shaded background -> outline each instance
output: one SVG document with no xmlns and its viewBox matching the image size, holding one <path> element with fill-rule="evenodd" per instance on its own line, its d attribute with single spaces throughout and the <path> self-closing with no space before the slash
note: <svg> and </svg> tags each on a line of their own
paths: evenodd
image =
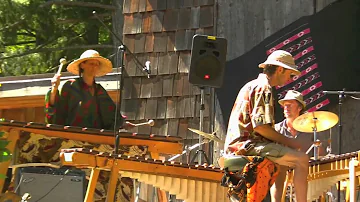
<svg viewBox="0 0 360 202">
<path fill-rule="evenodd" d="M 341 90 L 344 88 L 350 91 L 360 90 L 360 84 L 358 77 L 360 70 L 359 61 L 360 45 L 358 37 L 360 33 L 360 5 L 359 0 L 346 0 L 336 2 L 314 15 L 301 18 L 263 41 L 252 49 L 241 56 L 237 58 L 227 62 L 224 79 L 224 83 L 221 89 L 216 89 L 216 93 L 222 110 L 224 121 L 227 125 L 228 119 L 234 102 L 238 92 L 243 85 L 257 76 L 262 70 L 256 67 L 267 58 L 266 54 L 267 46 L 275 41 L 281 40 L 283 36 L 296 29 L 300 26 L 305 25 L 311 29 L 311 35 L 317 62 L 320 75 L 319 79 L 323 82 L 322 90 Z M 319 110 L 326 110 L 337 105 L 338 99 L 336 95 L 324 95 L 325 98 L 330 100 L 330 104 Z M 276 120 L 277 122 L 283 119 L 282 110 L 276 110 Z M 311 83 L 300 88 L 299 91 L 306 89 L 314 83 Z M 291 87 L 285 85 L 285 89 Z"/>
</svg>

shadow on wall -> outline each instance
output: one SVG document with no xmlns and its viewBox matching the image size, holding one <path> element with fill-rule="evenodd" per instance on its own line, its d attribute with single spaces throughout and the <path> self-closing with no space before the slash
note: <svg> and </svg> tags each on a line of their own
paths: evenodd
<svg viewBox="0 0 360 202">
<path fill-rule="evenodd" d="M 360 39 L 356 37 L 360 35 L 360 0 L 343 0 L 335 3 L 327 7 L 320 12 L 314 15 L 301 18 L 278 32 L 267 38 L 258 45 L 248 52 L 237 58 L 227 62 L 225 71 L 224 82 L 222 88 L 216 90 L 225 123 L 227 123 L 234 102 L 238 92 L 243 85 L 249 81 L 256 78 L 261 71 L 257 66 L 266 59 L 267 55 L 266 51 L 270 49 L 271 45 L 279 43 L 285 40 L 284 36 L 295 30 L 300 30 L 306 27 L 310 29 L 311 44 L 298 45 L 304 41 L 294 41 L 294 46 L 292 47 L 284 45 L 281 49 L 287 50 L 297 45 L 301 46 L 291 52 L 294 56 L 300 54 L 310 46 L 314 47 L 311 55 L 300 56 L 296 61 L 298 66 L 301 66 L 301 71 L 304 72 L 313 64 L 317 65 L 316 71 L 319 72 L 315 80 L 309 80 L 310 75 L 304 76 L 291 84 L 286 85 L 283 89 L 274 89 L 277 95 L 275 99 L 281 98 L 280 90 L 285 91 L 291 88 L 296 88 L 299 92 L 304 92 L 316 84 L 319 87 L 318 92 L 312 91 L 308 92 L 308 101 L 312 103 L 315 108 L 318 104 L 315 99 L 321 100 L 328 99 L 331 103 L 318 110 L 326 110 L 330 107 L 337 104 L 337 95 L 322 95 L 322 90 L 342 90 L 344 87 L 347 90 L 360 91 L 360 84 L 357 77 L 360 72 L 360 57 L 358 57 L 360 50 Z M 277 103 L 276 110 L 276 120 L 277 122 L 283 119 L 282 111 Z M 311 61 L 307 58 L 312 55 L 316 56 Z M 301 61 L 306 64 L 300 64 Z"/>
</svg>

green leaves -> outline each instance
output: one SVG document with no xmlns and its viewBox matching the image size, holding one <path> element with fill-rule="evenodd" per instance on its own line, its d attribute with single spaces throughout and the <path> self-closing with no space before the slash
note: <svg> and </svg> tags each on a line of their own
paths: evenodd
<svg viewBox="0 0 360 202">
<path fill-rule="evenodd" d="M 56 3 L 51 4 L 46 0 L 3 0 L 0 4 L 0 76 L 11 76 L 36 74 L 49 72 L 54 69 L 59 65 L 59 59 L 66 56 L 68 61 L 78 58 L 84 50 L 84 48 L 78 48 L 82 45 L 91 45 L 112 44 L 111 34 L 102 28 L 101 24 L 93 17 L 92 12 L 95 9 L 99 15 L 104 14 L 109 14 L 102 18 L 109 27 L 111 27 L 111 11 L 103 8 L 96 8 L 86 5 L 86 3 L 93 2 L 104 5 L 111 5 L 113 0 L 85 0 L 81 6 L 63 5 L 61 1 L 53 1 Z M 113 49 L 98 50 L 102 55 L 106 56 L 112 53 Z M 63 68 L 65 72 L 67 68 Z"/>
<path fill-rule="evenodd" d="M 11 160 L 12 156 L 12 155 L 8 149 L 4 148 L 5 149 L 0 149 L 0 162 L 5 162 Z"/>
<path fill-rule="evenodd" d="M 9 143 L 9 141 L 5 140 L 0 140 L 0 149 L 3 148 L 5 148 Z"/>
<path fill-rule="evenodd" d="M 12 156 L 11 152 L 5 147 L 9 144 L 9 141 L 5 139 L 3 139 L 3 137 L 5 133 L 6 132 L 0 132 L 0 162 L 4 162 L 10 160 Z M 0 177 L 1 179 L 1 175 Z"/>
<path fill-rule="evenodd" d="M 8 177 L 6 175 L 0 174 L 0 179 L 6 179 Z"/>
<path fill-rule="evenodd" d="M 2 138 L 4 136 L 5 132 L 1 131 L 0 132 L 0 138 Z M 0 121 L 3 121 L 5 119 L 1 118 Z"/>
</svg>

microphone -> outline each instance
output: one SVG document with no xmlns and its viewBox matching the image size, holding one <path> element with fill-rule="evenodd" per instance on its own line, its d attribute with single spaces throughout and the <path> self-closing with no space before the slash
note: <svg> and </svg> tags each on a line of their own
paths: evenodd
<svg viewBox="0 0 360 202">
<path fill-rule="evenodd" d="M 144 65 L 143 69 L 146 73 L 147 71 L 147 77 L 150 78 L 151 71 L 150 68 L 150 61 L 146 61 L 145 63 L 145 67 Z"/>
</svg>

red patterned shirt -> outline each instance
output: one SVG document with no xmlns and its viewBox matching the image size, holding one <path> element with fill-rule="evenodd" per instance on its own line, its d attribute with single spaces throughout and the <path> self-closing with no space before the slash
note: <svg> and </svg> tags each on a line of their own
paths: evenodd
<svg viewBox="0 0 360 202">
<path fill-rule="evenodd" d="M 60 92 L 58 90 L 55 100 L 55 105 L 51 106 L 49 102 L 51 90 L 49 91 L 45 97 L 45 119 L 46 123 L 58 124 L 60 125 L 105 129 L 112 130 L 114 127 L 116 106 L 104 88 L 99 84 L 94 83 L 94 95 L 91 94 L 90 88 L 86 83 L 82 81 L 82 78 L 68 80 L 62 87 Z M 117 118 L 117 125 L 122 126 L 125 121 L 125 117 L 118 113 Z"/>
<path fill-rule="evenodd" d="M 258 78 L 249 82 L 240 90 L 235 102 L 230 116 L 227 133 L 225 144 L 225 151 L 227 151 L 228 146 L 236 142 L 240 141 L 240 142 L 248 140 L 263 141 L 270 141 L 263 137 L 259 134 L 254 132 L 254 128 L 260 125 L 269 124 L 274 127 L 274 102 L 272 92 L 272 87 L 270 86 L 268 78 L 266 74 L 259 74 Z"/>
</svg>

